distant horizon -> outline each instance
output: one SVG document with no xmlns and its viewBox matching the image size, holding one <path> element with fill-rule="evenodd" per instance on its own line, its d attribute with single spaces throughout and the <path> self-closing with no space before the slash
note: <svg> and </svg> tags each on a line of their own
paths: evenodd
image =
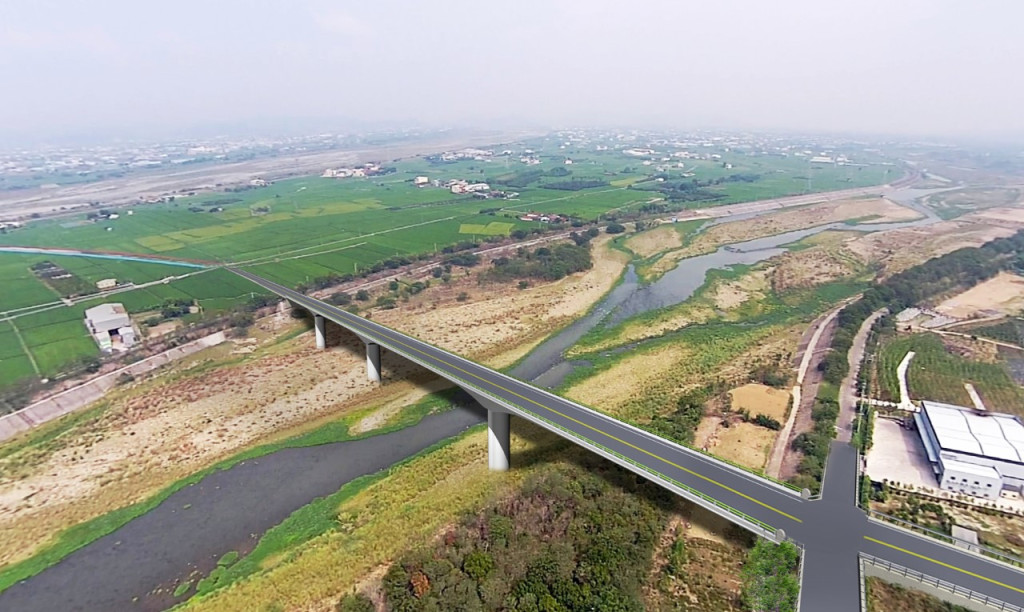
<svg viewBox="0 0 1024 612">
<path fill-rule="evenodd" d="M 953 0 L 864 1 L 853 5 L 836 5 L 812 1 L 688 3 L 652 0 L 627 7 L 612 1 L 524 0 L 512 6 L 484 5 L 468 0 L 426 4 L 400 0 L 356 4 L 306 0 L 286 4 L 187 0 L 167 6 L 115 0 L 93 5 L 41 0 L 0 6 L 0 70 L 7 93 L 0 122 L 0 139 L 40 142 L 64 138 L 125 137 L 166 138 L 166 134 L 192 134 L 223 123 L 264 133 L 314 121 L 330 126 L 401 125 L 474 127 L 596 125 L 661 126 L 665 129 L 746 131 L 893 135 L 899 138 L 956 139 L 1024 142 L 1024 84 L 1012 71 L 1024 62 L 1019 26 L 1024 21 L 1024 2 L 992 0 L 983 12 Z"/>
<path fill-rule="evenodd" d="M 393 121 L 358 121 L 311 117 L 284 117 L 249 121 L 207 121 L 171 127 L 157 128 L 140 125 L 126 125 L 42 131 L 9 130 L 0 125 L 0 152 L 15 149 L 38 150 L 53 147 L 83 148 L 125 145 L 145 145 L 168 144 L 176 141 L 229 139 L 247 140 L 301 138 L 313 137 L 321 134 L 346 135 L 368 135 L 406 131 L 473 133 L 528 130 L 549 134 L 564 131 L 636 131 L 656 133 L 695 134 L 705 133 L 726 134 L 749 134 L 784 137 L 862 140 L 875 143 L 888 142 L 938 144 L 957 146 L 1020 146 L 1024 155 L 1024 134 L 959 134 L 888 132 L 883 131 L 793 128 L 706 126 L 631 125 L 620 122 L 610 122 L 606 125 L 539 125 L 526 122 L 499 121 L 492 125 L 456 125 Z"/>
</svg>

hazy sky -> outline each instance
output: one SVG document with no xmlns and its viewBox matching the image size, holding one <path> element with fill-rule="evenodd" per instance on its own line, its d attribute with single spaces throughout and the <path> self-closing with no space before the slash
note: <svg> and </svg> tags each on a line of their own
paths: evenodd
<svg viewBox="0 0 1024 612">
<path fill-rule="evenodd" d="M 172 2 L 5 0 L 0 5 L 0 132 L 100 131 L 115 128 L 166 130 L 220 122 L 250 125 L 258 132 L 276 120 L 296 118 L 355 119 L 481 127 L 497 121 L 549 126 L 620 125 L 828 130 L 993 136 L 1024 133 L 1024 2 L 911 0 L 803 1 L 771 0 L 732 1 L 514 0 L 304 1 L 176 0 Z"/>
</svg>

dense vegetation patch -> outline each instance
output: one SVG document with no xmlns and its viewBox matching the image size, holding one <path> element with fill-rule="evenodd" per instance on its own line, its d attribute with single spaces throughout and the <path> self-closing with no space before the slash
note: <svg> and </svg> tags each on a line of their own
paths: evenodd
<svg viewBox="0 0 1024 612">
<path fill-rule="evenodd" d="M 528 481 L 517 494 L 467 517 L 444 535 L 436 546 L 408 554 L 393 565 L 383 580 L 388 607 L 394 611 L 499 609 L 514 610 L 643 610 L 640 588 L 648 574 L 658 534 L 664 529 L 667 505 L 672 502 L 668 493 L 650 484 L 637 484 L 637 477 L 617 468 L 595 473 L 589 467 L 574 465 L 540 474 Z M 347 597 L 344 606 L 355 606 L 357 597 Z"/>
<path fill-rule="evenodd" d="M 550 247 L 544 246 L 531 250 L 520 247 L 514 257 L 499 257 L 494 260 L 492 269 L 486 273 L 485 278 L 490 280 L 505 281 L 515 279 L 530 278 L 554 281 L 574 273 L 590 269 L 593 265 L 589 242 L 589 235 L 585 233 L 581 235 L 574 232 L 573 236 L 576 241 L 574 244 L 562 243 Z"/>
</svg>

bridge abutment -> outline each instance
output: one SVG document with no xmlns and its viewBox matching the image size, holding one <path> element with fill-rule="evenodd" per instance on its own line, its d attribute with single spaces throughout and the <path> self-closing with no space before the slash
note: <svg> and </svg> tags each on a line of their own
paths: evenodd
<svg viewBox="0 0 1024 612">
<path fill-rule="evenodd" d="M 314 323 L 316 343 L 316 349 L 326 349 L 326 335 L 325 331 L 326 322 L 324 316 L 316 314 L 318 315 L 314 315 Z"/>
<path fill-rule="evenodd" d="M 372 342 L 366 342 L 366 363 L 368 380 L 374 382 L 381 382 L 381 368 L 380 345 Z"/>
<path fill-rule="evenodd" d="M 494 410 L 488 410 L 488 459 L 489 469 L 493 471 L 508 471 L 510 464 L 510 413 Z"/>
</svg>

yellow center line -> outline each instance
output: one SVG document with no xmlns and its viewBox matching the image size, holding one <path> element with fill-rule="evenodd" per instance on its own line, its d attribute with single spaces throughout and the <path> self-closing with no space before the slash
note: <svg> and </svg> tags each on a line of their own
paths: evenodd
<svg viewBox="0 0 1024 612">
<path fill-rule="evenodd" d="M 1012 586 L 978 574 L 935 559 L 911 551 L 882 541 L 868 536 L 862 536 L 867 540 L 875 543 L 907 554 L 920 559 L 942 566 L 1002 587 L 1024 594 L 1024 589 Z"/>
<path fill-rule="evenodd" d="M 715 480 L 628 442 L 545 405 L 533 400 L 466 370 L 399 340 L 388 338 L 389 341 L 399 344 L 413 351 L 499 389 L 548 411 L 618 442 L 635 450 L 674 467 L 704 481 L 722 488 L 751 502 L 777 513 L 798 523 L 803 521 L 796 517 Z M 343 313 L 351 318 L 348 323 L 369 332 L 380 333 L 379 331 L 365 324 L 350 313 Z M 320 307 L 321 303 L 314 299 L 299 295 L 299 297 L 307 301 L 316 309 Z M 381 325 L 375 323 L 384 329 L 389 329 Z"/>
</svg>

